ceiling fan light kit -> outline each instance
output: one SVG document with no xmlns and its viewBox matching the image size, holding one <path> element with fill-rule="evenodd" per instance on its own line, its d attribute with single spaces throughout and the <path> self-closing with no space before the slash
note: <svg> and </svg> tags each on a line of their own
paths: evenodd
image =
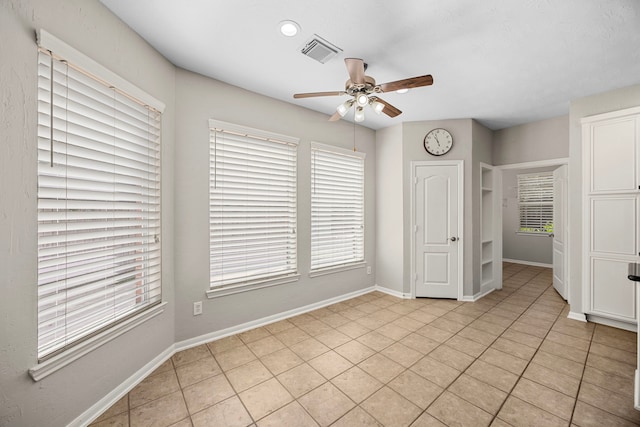
<svg viewBox="0 0 640 427">
<path fill-rule="evenodd" d="M 382 112 L 385 106 L 385 105 L 377 101 L 372 99 L 370 104 L 376 114 L 380 115 Z"/>
<path fill-rule="evenodd" d="M 369 104 L 369 99 L 368 95 L 364 93 L 361 93 L 356 96 L 356 103 L 357 103 L 359 107 L 363 107 Z"/>
<path fill-rule="evenodd" d="M 343 103 L 339 105 L 338 104 L 337 111 L 341 117 L 344 117 L 350 108 L 351 108 L 355 101 L 353 99 L 349 99 Z"/>
<path fill-rule="evenodd" d="M 432 75 L 426 75 L 399 80 L 378 85 L 372 77 L 365 75 L 366 65 L 362 59 L 356 58 L 345 58 L 345 64 L 350 78 L 346 82 L 344 91 L 302 93 L 293 94 L 294 99 L 313 97 L 348 95 L 352 98 L 337 106 L 336 113 L 328 120 L 333 121 L 343 118 L 352 106 L 356 105 L 354 116 L 356 122 L 364 122 L 364 107 L 369 105 L 377 115 L 383 113 L 392 118 L 398 116 L 402 111 L 380 98 L 377 94 L 388 92 L 406 90 L 413 88 L 432 85 L 433 81 Z"/>
</svg>

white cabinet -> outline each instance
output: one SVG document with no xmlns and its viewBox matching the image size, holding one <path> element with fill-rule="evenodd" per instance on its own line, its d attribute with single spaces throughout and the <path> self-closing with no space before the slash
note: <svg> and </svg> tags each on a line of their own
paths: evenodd
<svg viewBox="0 0 640 427">
<path fill-rule="evenodd" d="M 640 258 L 640 239 L 638 223 L 640 219 L 640 107 L 588 117 L 582 120 L 583 150 L 583 246 L 584 304 L 586 313 L 623 322 L 637 323 L 635 287 L 628 284 L 627 276 L 628 262 L 638 262 Z"/>
</svg>

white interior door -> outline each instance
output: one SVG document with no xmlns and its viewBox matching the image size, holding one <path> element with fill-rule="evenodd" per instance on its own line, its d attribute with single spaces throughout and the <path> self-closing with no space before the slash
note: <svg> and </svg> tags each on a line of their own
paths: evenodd
<svg viewBox="0 0 640 427">
<path fill-rule="evenodd" d="M 458 268 L 461 264 L 462 247 L 459 242 L 461 230 L 458 223 L 462 208 L 459 204 L 459 197 L 462 191 L 459 187 L 459 172 L 460 164 L 438 166 L 430 165 L 416 165 L 414 175 L 414 234 L 414 273 L 416 297 L 451 298 L 458 298 L 461 276 L 458 272 Z"/>
<path fill-rule="evenodd" d="M 567 285 L 566 281 L 567 263 L 566 249 L 567 241 L 567 175 L 567 165 L 563 165 L 553 171 L 554 200 L 553 213 L 554 228 L 553 235 L 553 286 L 563 299 L 567 300 Z"/>
</svg>

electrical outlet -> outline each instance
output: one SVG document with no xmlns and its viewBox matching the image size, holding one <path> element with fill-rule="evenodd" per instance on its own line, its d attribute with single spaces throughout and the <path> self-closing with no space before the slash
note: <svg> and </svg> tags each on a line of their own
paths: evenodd
<svg viewBox="0 0 640 427">
<path fill-rule="evenodd" d="M 193 303 L 193 314 L 194 316 L 203 314 L 202 313 L 202 301 L 198 301 Z"/>
<path fill-rule="evenodd" d="M 366 270 L 368 275 L 370 275 L 372 272 L 371 266 L 367 266 L 367 269 Z"/>
</svg>

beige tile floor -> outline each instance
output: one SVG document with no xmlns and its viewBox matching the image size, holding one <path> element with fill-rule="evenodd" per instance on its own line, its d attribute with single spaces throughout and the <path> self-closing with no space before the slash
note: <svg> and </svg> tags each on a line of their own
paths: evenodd
<svg viewBox="0 0 640 427">
<path fill-rule="evenodd" d="M 474 303 L 428 299 L 404 300 L 376 292 L 177 353 L 101 416 L 93 426 L 339 426 L 412 426 L 416 427 L 461 426 L 621 426 L 640 425 L 640 412 L 633 410 L 633 379 L 636 357 L 636 333 L 567 319 L 568 307 L 551 287 L 551 270 L 506 263 L 504 267 L 503 288 Z"/>
</svg>

